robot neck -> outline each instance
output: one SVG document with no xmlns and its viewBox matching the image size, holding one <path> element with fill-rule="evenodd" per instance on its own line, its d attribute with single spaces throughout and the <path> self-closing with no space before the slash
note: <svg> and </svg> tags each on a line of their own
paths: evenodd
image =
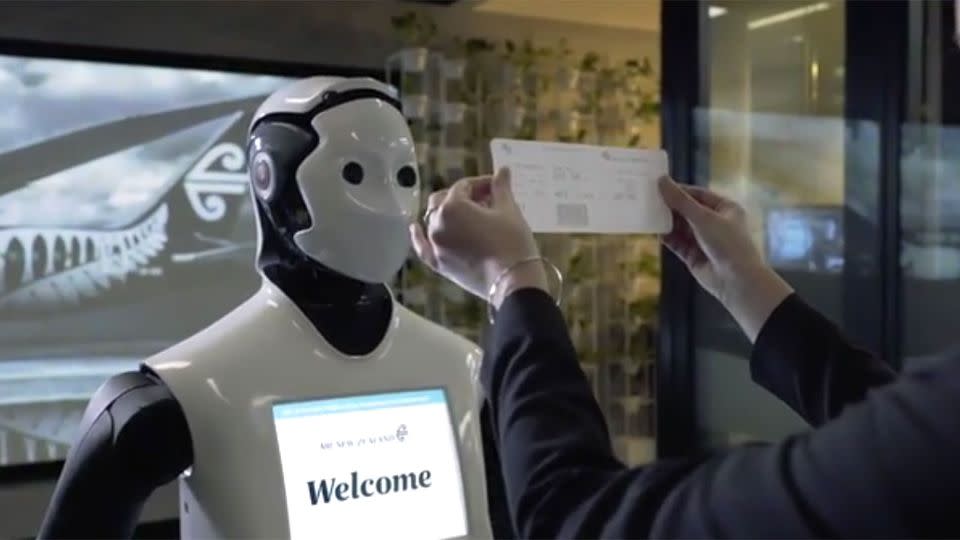
<svg viewBox="0 0 960 540">
<path fill-rule="evenodd" d="M 307 257 L 291 246 L 263 243 L 257 265 L 261 273 L 295 303 L 326 341 L 343 354 L 351 356 L 360 356 L 371 353 L 382 341 L 387 332 L 393 313 L 393 300 L 386 285 L 361 282 L 338 273 Z"/>
<path fill-rule="evenodd" d="M 390 298 L 385 285 L 364 283 L 345 276 L 315 262 L 302 262 L 293 266 L 275 261 L 266 261 L 260 267 L 263 274 L 289 297 L 301 304 L 317 308 L 332 309 L 343 311 L 351 311 L 367 305 L 376 298 Z"/>
</svg>

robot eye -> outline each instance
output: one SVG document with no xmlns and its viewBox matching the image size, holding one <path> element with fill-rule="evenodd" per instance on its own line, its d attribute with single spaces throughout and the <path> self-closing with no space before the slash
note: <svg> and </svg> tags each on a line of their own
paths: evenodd
<svg viewBox="0 0 960 540">
<path fill-rule="evenodd" d="M 353 162 L 349 162 L 343 167 L 342 174 L 343 179 L 349 183 L 356 185 L 361 183 L 364 177 L 364 172 L 363 168 L 359 163 Z"/>
<path fill-rule="evenodd" d="M 271 180 L 271 172 L 266 162 L 267 161 L 260 161 L 254 165 L 254 182 L 257 188 L 264 190 L 269 188 Z"/>
<path fill-rule="evenodd" d="M 269 200 L 273 194 L 274 186 L 274 165 L 272 160 L 267 152 L 259 152 L 253 158 L 250 170 L 254 189 L 264 199 Z"/>
<path fill-rule="evenodd" d="M 402 167 L 397 173 L 397 181 L 401 187 L 410 188 L 415 187 L 417 180 L 417 176 L 416 172 L 412 166 L 407 165 Z"/>
</svg>

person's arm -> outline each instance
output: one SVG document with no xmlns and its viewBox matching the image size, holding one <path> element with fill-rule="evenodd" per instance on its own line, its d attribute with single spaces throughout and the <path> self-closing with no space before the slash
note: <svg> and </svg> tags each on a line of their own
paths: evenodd
<svg viewBox="0 0 960 540">
<path fill-rule="evenodd" d="M 510 513 L 519 536 L 523 538 L 829 537 L 914 537 L 935 534 L 960 535 L 960 515 L 951 510 L 960 493 L 960 464 L 953 457 L 960 448 L 954 413 L 960 409 L 960 363 L 954 363 L 951 376 L 905 378 L 875 392 L 820 429 L 772 446 L 753 446 L 699 458 L 660 461 L 640 468 L 627 468 L 615 458 L 604 420 L 576 358 L 563 317 L 548 294 L 539 289 L 516 289 L 500 306 L 480 378 L 491 404 Z"/>
<path fill-rule="evenodd" d="M 791 294 L 776 307 L 763 325 L 754 345 L 750 364 L 753 380 L 783 401 L 813 426 L 818 426 L 835 417 L 847 406 L 862 401 L 870 389 L 895 381 L 896 374 L 890 366 L 867 352 L 849 343 L 834 324 L 807 304 L 795 294 Z"/>
<path fill-rule="evenodd" d="M 487 491 L 487 498 L 489 519 L 494 538 L 498 540 L 515 540 L 517 537 L 514 531 L 507 504 L 503 477 L 495 438 L 494 425 L 490 411 L 489 403 L 485 400 L 480 412 L 480 419 Z"/>
<path fill-rule="evenodd" d="M 795 296 L 792 288 L 765 261 L 751 239 L 744 209 L 736 202 L 700 187 L 679 185 L 666 178 L 660 182 L 661 196 L 674 213 L 674 228 L 662 238 L 664 245 L 680 258 L 700 285 L 720 302 L 736 321 L 750 342 L 755 344 L 751 365 L 754 380 L 774 393 L 813 425 L 818 425 L 835 416 L 844 406 L 862 400 L 867 389 L 891 382 L 895 376 L 891 369 L 862 351 L 852 347 L 826 319 L 806 306 Z"/>
</svg>

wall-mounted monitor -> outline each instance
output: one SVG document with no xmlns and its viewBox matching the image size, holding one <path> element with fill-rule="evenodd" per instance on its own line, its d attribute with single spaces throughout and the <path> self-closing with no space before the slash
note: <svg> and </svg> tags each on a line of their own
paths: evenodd
<svg viewBox="0 0 960 540">
<path fill-rule="evenodd" d="M 267 95 L 291 79 L 284 76 L 54 58 L 0 55 L 0 274 L 0 466 L 63 460 L 89 397 L 110 374 L 138 368 L 138 362 L 209 325 L 252 293 L 260 283 L 253 269 L 256 235 L 245 162 L 245 138 L 252 112 Z M 336 69 L 321 74 L 338 75 Z"/>
<path fill-rule="evenodd" d="M 843 229 L 844 217 L 842 207 L 818 206 L 807 207 L 782 207 L 768 210 L 765 217 L 765 242 L 767 260 L 775 268 L 782 270 L 802 271 L 824 273 L 837 273 L 842 271 L 844 262 L 844 233 Z"/>
</svg>

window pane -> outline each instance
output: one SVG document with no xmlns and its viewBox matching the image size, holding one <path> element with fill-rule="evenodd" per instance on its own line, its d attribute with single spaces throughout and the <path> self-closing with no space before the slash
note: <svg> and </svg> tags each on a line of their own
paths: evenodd
<svg viewBox="0 0 960 540">
<path fill-rule="evenodd" d="M 747 209 L 752 233 L 767 259 L 809 302 L 839 323 L 842 318 L 845 219 L 847 158 L 845 150 L 849 134 L 844 118 L 845 6 L 843 2 L 735 0 L 704 3 L 703 94 L 695 117 L 697 144 L 696 182 L 736 199 Z M 696 302 L 696 397 L 700 431 L 709 446 L 723 446 L 753 439 L 774 439 L 806 427 L 791 410 L 750 381 L 748 362 L 749 345 L 731 317 L 712 299 L 700 293 Z"/>
<path fill-rule="evenodd" d="M 960 51 L 953 38 L 956 29 L 954 1 L 911 3 L 909 42 L 912 46 L 908 63 L 907 119 L 902 129 L 901 177 L 902 181 L 901 197 L 902 339 L 902 349 L 905 360 L 935 353 L 956 341 L 955 299 L 960 295 L 960 103 L 955 96 L 960 95 Z"/>
</svg>

